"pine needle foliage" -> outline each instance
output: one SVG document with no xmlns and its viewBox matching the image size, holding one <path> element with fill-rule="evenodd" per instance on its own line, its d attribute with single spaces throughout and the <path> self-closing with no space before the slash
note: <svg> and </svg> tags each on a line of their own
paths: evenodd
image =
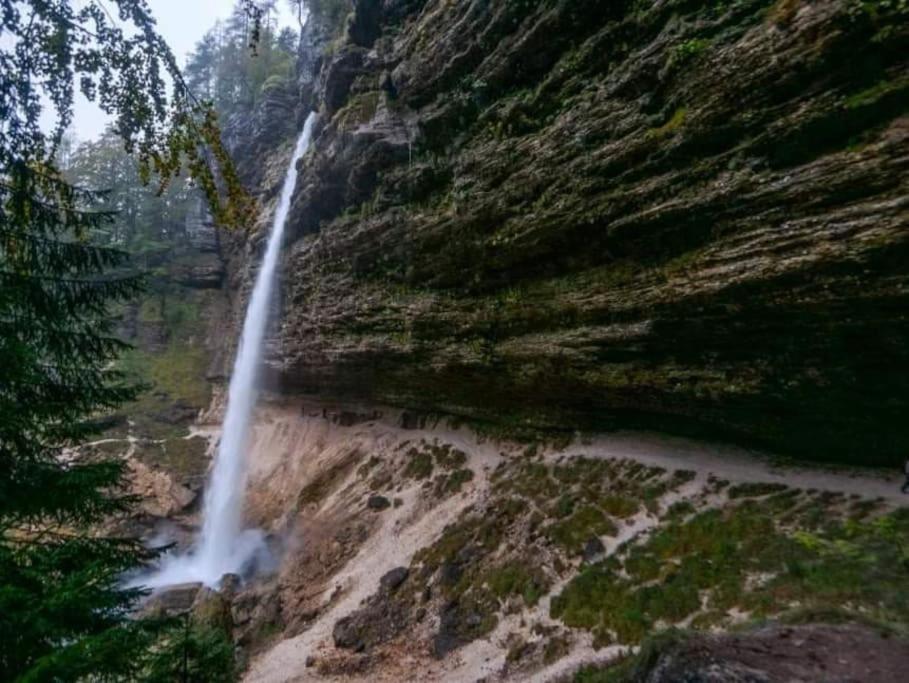
<svg viewBox="0 0 909 683">
<path fill-rule="evenodd" d="M 145 559 L 147 553 L 133 540 L 97 536 L 94 528 L 109 517 L 127 511 L 131 499 L 122 495 L 123 461 L 76 457 L 67 449 L 86 440 L 97 429 L 92 418 L 134 397 L 136 388 L 127 386 L 112 364 L 125 345 L 114 336 L 106 310 L 111 303 L 132 298 L 142 285 L 138 276 L 128 270 L 124 253 L 91 245 L 85 238 L 113 216 L 90 210 L 98 195 L 72 187 L 54 175 L 53 168 L 20 162 L 5 166 L 0 187 L 0 372 L 0 680 L 71 680 L 83 675 L 130 675 L 137 652 L 151 635 L 144 624 L 125 619 L 140 593 L 117 588 L 120 575 Z"/>
<path fill-rule="evenodd" d="M 124 252 L 100 245 L 96 238 L 117 216 L 103 209 L 103 193 L 70 184 L 58 171 L 55 159 L 64 132 L 72 121 L 76 88 L 113 118 L 113 128 L 138 163 L 141 178 L 164 189 L 185 170 L 206 195 L 215 217 L 224 225 L 243 225 L 253 209 L 221 141 L 214 109 L 187 90 L 173 56 L 159 35 L 145 0 L 0 0 L 0 235 L 0 681 L 135 680 L 148 674 L 148 652 L 157 652 L 158 624 L 129 617 L 141 592 L 121 587 L 120 577 L 150 558 L 137 540 L 101 533 L 111 518 L 126 513 L 134 501 L 125 493 L 123 460 L 84 455 L 76 447 L 98 432 L 99 417 L 137 394 L 117 369 L 116 359 L 127 346 L 116 337 L 108 314 L 109 306 L 132 299 L 143 285 Z M 47 114 L 54 114 L 55 124 L 49 130 Z"/>
<path fill-rule="evenodd" d="M 150 656 L 147 667 L 143 673 L 143 683 L 171 683 L 176 680 L 185 683 L 224 683 L 236 679 L 236 673 L 233 652 L 233 644 L 227 635 L 220 629 L 202 624 L 194 624 L 188 614 L 184 616 L 182 622 L 169 629 L 166 635 L 159 640 L 156 647 Z"/>
</svg>

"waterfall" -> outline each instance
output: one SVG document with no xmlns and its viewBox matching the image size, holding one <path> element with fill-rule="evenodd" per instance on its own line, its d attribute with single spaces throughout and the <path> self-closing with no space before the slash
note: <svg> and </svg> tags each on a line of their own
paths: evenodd
<svg viewBox="0 0 909 683">
<path fill-rule="evenodd" d="M 251 419 L 257 396 L 257 370 L 261 360 L 271 298 L 287 219 L 298 175 L 296 165 L 308 149 L 317 115 L 311 112 L 298 140 L 288 168 L 274 217 L 264 257 L 249 302 L 229 387 L 227 408 L 218 450 L 204 500 L 202 533 L 197 548 L 189 555 L 166 558 L 160 570 L 151 576 L 143 577 L 133 583 L 154 587 L 199 580 L 207 585 L 216 585 L 224 574 L 239 572 L 265 545 L 260 531 L 242 529 L 243 496 L 245 488 L 246 456 L 250 433 Z"/>
</svg>

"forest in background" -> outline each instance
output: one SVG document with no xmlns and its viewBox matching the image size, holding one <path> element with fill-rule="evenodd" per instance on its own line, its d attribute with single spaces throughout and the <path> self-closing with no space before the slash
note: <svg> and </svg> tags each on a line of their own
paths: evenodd
<svg viewBox="0 0 909 683">
<path fill-rule="evenodd" d="M 214 222 L 230 228 L 249 224 L 253 207 L 221 138 L 225 119 L 249 112 L 270 88 L 292 87 L 296 32 L 277 30 L 273 1 L 240 0 L 229 18 L 211 30 L 184 71 L 159 33 L 151 9 L 143 0 L 116 0 L 107 6 L 94 2 L 2 0 L 0 8 L 0 220 L 0 504 L 0 679 L 21 681 L 76 680 L 86 676 L 107 680 L 232 680 L 236 674 L 233 644 L 219 628 L 157 612 L 134 613 L 144 591 L 123 585 L 123 578 L 156 558 L 127 527 L 139 501 L 127 486 L 128 463 L 111 449 L 84 446 L 118 431 L 117 409 L 173 399 L 160 385 L 174 379 L 182 389 L 183 366 L 166 368 L 170 351 L 187 351 L 186 324 L 197 301 L 181 300 L 173 282 L 181 251 L 196 248 L 192 226 Z M 76 91 L 109 115 L 112 123 L 98 140 L 77 142 L 72 132 Z M 168 444 L 193 443 L 177 436 L 182 429 L 168 415 L 148 442 L 166 456 Z M 163 362 L 153 365 L 147 340 L 136 338 L 128 323 L 131 316 L 159 331 L 151 346 L 164 344 Z M 185 408 L 198 408 L 202 395 L 191 386 L 195 401 Z"/>
<path fill-rule="evenodd" d="M 77 131 L 68 131 L 58 150 L 58 165 L 73 186 L 102 189 L 104 193 L 98 209 L 116 213 L 116 217 L 97 238 L 99 243 L 123 249 L 132 254 L 140 266 L 154 259 L 155 255 L 185 243 L 187 219 L 195 216 L 204 198 L 191 177 L 185 172 L 163 184 L 145 182 L 136 158 L 124 153 L 123 141 L 112 125 L 96 140 L 78 141 Z M 270 91 L 290 89 L 294 81 L 298 32 L 289 27 L 281 28 L 277 24 L 276 0 L 260 3 L 263 14 L 254 51 L 250 46 L 251 20 L 242 1 L 238 2 L 228 19 L 218 22 L 205 34 L 187 60 L 183 73 L 187 86 L 196 97 L 211 103 L 222 127 L 233 117 L 248 116 Z"/>
</svg>

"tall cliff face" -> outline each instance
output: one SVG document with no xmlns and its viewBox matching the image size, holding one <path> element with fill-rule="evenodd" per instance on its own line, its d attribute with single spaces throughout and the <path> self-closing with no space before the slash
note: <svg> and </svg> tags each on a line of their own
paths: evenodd
<svg viewBox="0 0 909 683">
<path fill-rule="evenodd" d="M 315 20 L 303 42 L 320 51 L 303 59 L 303 102 L 320 109 L 322 126 L 302 171 L 284 269 L 284 306 L 278 363 L 286 392 L 366 400 L 477 419 L 507 428 L 599 429 L 641 427 L 725 435 L 807 458 L 885 464 L 899 459 L 909 438 L 909 317 L 909 78 L 909 11 L 904 2 L 833 0 L 523 1 L 359 0 L 336 38 Z"/>
</svg>

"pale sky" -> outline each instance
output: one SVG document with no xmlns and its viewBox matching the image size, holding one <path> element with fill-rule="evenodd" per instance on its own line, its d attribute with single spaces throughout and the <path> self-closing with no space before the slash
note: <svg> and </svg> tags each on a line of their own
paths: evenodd
<svg viewBox="0 0 909 683">
<path fill-rule="evenodd" d="M 205 33 L 220 19 L 224 19 L 229 15 L 236 0 L 147 0 L 158 23 L 159 32 L 169 44 L 181 66 L 185 63 L 185 59 Z M 107 117 L 93 104 L 78 96 L 75 105 L 75 119 L 73 128 L 77 138 L 82 140 L 96 138 L 103 130 L 107 122 Z M 298 24 L 286 0 L 279 0 L 277 4 L 280 13 L 280 25 L 297 28 Z"/>
</svg>

